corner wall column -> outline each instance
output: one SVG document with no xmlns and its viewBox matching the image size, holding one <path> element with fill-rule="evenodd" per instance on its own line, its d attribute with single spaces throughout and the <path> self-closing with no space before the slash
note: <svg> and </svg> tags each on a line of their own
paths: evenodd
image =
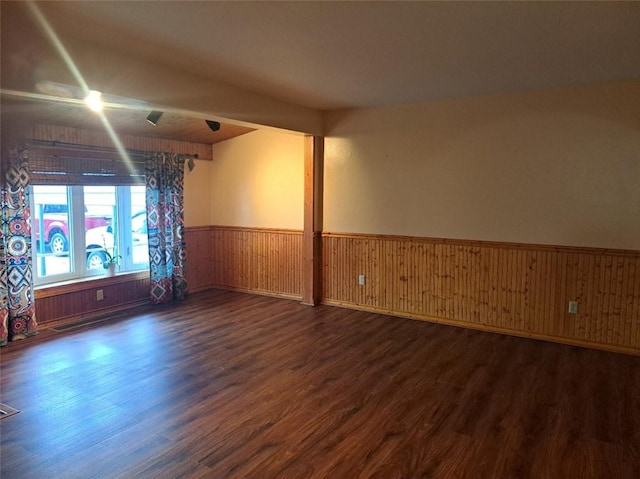
<svg viewBox="0 0 640 479">
<path fill-rule="evenodd" d="M 323 217 L 323 182 L 324 160 L 324 137 L 318 136 L 306 136 L 304 146 L 304 220 L 303 243 L 303 292 L 302 303 L 313 306 L 320 303 L 322 296 L 322 239 Z"/>
</svg>

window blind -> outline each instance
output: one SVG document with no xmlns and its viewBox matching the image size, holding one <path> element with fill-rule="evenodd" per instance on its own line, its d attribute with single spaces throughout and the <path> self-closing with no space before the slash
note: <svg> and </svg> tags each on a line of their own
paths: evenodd
<svg viewBox="0 0 640 479">
<path fill-rule="evenodd" d="M 52 142 L 30 141 L 24 147 L 29 160 L 30 184 L 41 185 L 51 184 L 60 185 L 128 185 L 145 184 L 145 161 L 151 157 L 151 153 L 128 150 L 123 154 L 114 149 Z"/>
</svg>

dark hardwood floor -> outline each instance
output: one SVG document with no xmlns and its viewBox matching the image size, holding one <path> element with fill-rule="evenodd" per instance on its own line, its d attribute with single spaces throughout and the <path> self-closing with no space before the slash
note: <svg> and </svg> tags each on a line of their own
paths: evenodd
<svg viewBox="0 0 640 479">
<path fill-rule="evenodd" d="M 195 294 L 179 305 L 144 309 L 131 314 L 65 332 L 44 331 L 34 339 L 11 343 L 1 350 L 1 401 L 21 411 L 1 421 L 1 478 L 338 478 L 640 478 L 640 358 L 323 306 L 312 308 L 291 301 L 220 291 Z"/>
</svg>

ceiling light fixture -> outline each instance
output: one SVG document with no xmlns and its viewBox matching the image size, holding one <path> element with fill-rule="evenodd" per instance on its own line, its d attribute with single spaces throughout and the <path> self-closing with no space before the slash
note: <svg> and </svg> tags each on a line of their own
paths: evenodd
<svg viewBox="0 0 640 479">
<path fill-rule="evenodd" d="M 205 120 L 206 123 L 209 128 L 214 132 L 220 130 L 221 125 L 220 124 L 219 122 L 210 120 Z"/>
<path fill-rule="evenodd" d="M 104 106 L 101 97 L 101 92 L 94 90 L 90 90 L 88 94 L 85 96 L 84 101 L 88 108 L 95 112 L 101 112 Z"/>
<path fill-rule="evenodd" d="M 163 112 L 159 111 L 151 111 L 147 117 L 147 121 L 154 126 L 156 126 L 160 118 L 163 114 Z"/>
</svg>

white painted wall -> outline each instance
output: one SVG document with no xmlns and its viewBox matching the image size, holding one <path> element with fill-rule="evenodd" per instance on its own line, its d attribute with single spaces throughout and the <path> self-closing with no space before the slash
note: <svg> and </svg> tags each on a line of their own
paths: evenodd
<svg viewBox="0 0 640 479">
<path fill-rule="evenodd" d="M 210 201 L 211 209 L 210 224 L 218 225 L 294 229 L 302 230 L 303 226 L 304 188 L 304 136 L 268 129 L 261 129 L 214 145 L 210 176 Z"/>
<path fill-rule="evenodd" d="M 206 226 L 210 225 L 212 205 L 211 202 L 211 186 L 210 182 L 212 167 L 212 162 L 207 160 L 194 160 L 194 168 L 191 172 L 185 164 L 185 171 L 184 182 L 185 226 L 189 227 Z"/>
<path fill-rule="evenodd" d="M 640 81 L 634 81 L 516 94 L 468 98 L 390 107 L 330 112 L 326 114 L 324 231 L 349 232 L 612 248 L 640 250 Z"/>
</svg>

